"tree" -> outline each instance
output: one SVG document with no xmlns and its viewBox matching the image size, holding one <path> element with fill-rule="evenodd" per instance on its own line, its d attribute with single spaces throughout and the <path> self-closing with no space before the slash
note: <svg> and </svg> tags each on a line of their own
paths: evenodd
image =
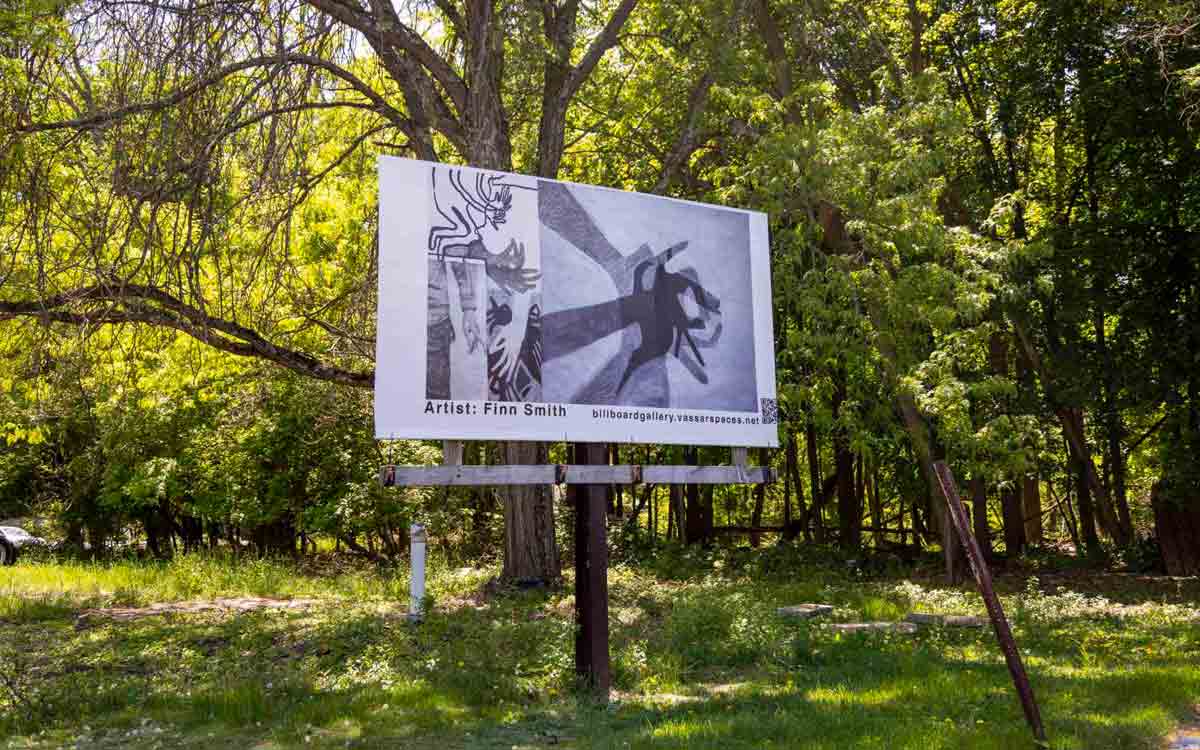
<svg viewBox="0 0 1200 750">
<path fill-rule="evenodd" d="M 91 0 L 73 5 L 28 3 L 0 14 L 6 49 L 0 122 L 0 316 L 5 322 L 6 432 L 23 453 L 0 468 L 12 487 L 37 487 L 38 497 L 69 497 L 72 534 L 78 537 L 104 495 L 129 523 L 219 516 L 219 475 L 200 504 L 168 460 L 199 449 L 169 437 L 192 417 L 107 419 L 104 408 L 79 407 L 93 417 L 48 425 L 33 394 L 45 388 L 61 405 L 119 390 L 115 374 L 82 366 L 84 389 L 59 373 L 99 345 L 141 352 L 187 336 L 202 346 L 285 368 L 265 378 L 273 393 L 318 393 L 277 379 L 293 372 L 324 388 L 370 386 L 374 303 L 374 156 L 399 153 L 756 208 L 771 215 L 777 368 L 784 429 L 806 443 L 789 458 L 782 513 L 787 535 L 845 547 L 941 544 L 953 576 L 964 572 L 929 464 L 943 457 L 972 482 L 976 530 L 1016 554 L 1048 529 L 1050 540 L 1068 530 L 1096 558 L 1132 542 L 1155 522 L 1171 569 L 1187 570 L 1197 477 L 1198 226 L 1195 10 L 1163 0 L 997 4 L 764 0 L 730 3 L 433 1 L 402 6 L 337 0 L 285 0 L 251 8 L 241 0 L 149 6 Z M 230 455 L 260 454 L 306 471 L 315 488 L 291 486 L 286 504 L 244 464 L 220 464 L 248 482 L 264 523 L 297 509 L 300 526 L 382 544 L 397 514 L 356 512 L 353 532 L 327 513 L 332 502 L 381 503 L 315 453 L 231 438 L 233 423 L 250 432 L 267 426 L 216 409 L 194 418 L 215 428 Z M 506 573 L 516 578 L 554 576 L 553 509 L 543 492 L 507 504 Z M 710 499 L 681 491 L 671 502 L 669 526 L 708 538 Z M 52 487 L 41 469 L 78 460 L 111 465 L 110 483 Z M 292 410 L 263 407 L 320 445 L 343 428 Z M 510 444 L 480 460 L 544 460 L 540 446 Z M 773 494 L 756 497 L 753 527 L 771 522 Z M 471 500 L 473 530 L 490 523 L 487 503 Z M 791 488 L 810 499 L 791 517 Z M 145 425 L 146 442 L 131 441 L 128 425 Z M 44 434 L 62 456 L 28 443 Z M 164 506 L 159 487 L 182 488 Z M 428 508 L 427 497 L 411 495 L 403 503 Z"/>
<path fill-rule="evenodd" d="M 457 159 L 482 168 L 513 170 L 514 137 L 529 137 L 522 122 L 514 129 L 510 100 L 525 108 L 528 70 L 541 72 L 541 102 L 533 160 L 519 166 L 541 176 L 556 177 L 563 156 L 568 109 L 605 54 L 616 44 L 638 0 L 622 0 L 611 9 L 565 2 L 499 3 L 494 0 L 436 1 L 399 10 L 392 3 L 325 0 L 270 2 L 264 9 L 233 0 L 146 6 L 91 0 L 34 14 L 37 24 L 61 26 L 65 38 L 55 46 L 20 44 L 23 76 L 7 119 L 16 122 L 3 175 L 6 193 L 17 197 L 11 228 L 17 232 L 0 315 L 85 327 L 130 323 L 169 327 L 229 353 L 260 358 L 305 375 L 357 387 L 371 387 L 370 353 L 357 346 L 367 334 L 373 257 L 364 227 L 357 252 L 337 258 L 350 278 L 333 290 L 303 281 L 312 266 L 295 262 L 291 232 L 296 215 L 346 161 L 365 161 L 373 150 L 406 152 L 426 160 Z M 517 578 L 556 578 L 558 569 L 549 491 L 514 488 L 507 506 L 506 575 Z M 312 161 L 326 131 L 346 126 L 356 133 L 340 152 Z M 505 457 L 516 464 L 546 459 L 544 447 L 511 444 Z M 47 225 L 47 215 L 70 205 L 72 239 L 64 239 Z M 314 253 L 333 259 L 316 237 Z M 299 284 L 279 273 L 280 268 L 302 277 Z M 369 207 L 359 220 L 373 222 Z"/>
</svg>

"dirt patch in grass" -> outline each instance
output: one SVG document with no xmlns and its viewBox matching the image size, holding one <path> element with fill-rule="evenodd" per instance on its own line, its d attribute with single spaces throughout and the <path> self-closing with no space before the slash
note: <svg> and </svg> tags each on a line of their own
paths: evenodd
<svg viewBox="0 0 1200 750">
<path fill-rule="evenodd" d="M 91 623 L 103 620 L 123 622 L 138 620 L 143 618 L 173 614 L 189 614 L 215 612 L 247 612 L 265 609 L 301 610 L 320 604 L 322 600 L 309 598 L 285 599 L 276 599 L 260 597 L 238 597 L 153 604 L 143 607 L 121 607 L 89 608 L 80 613 L 76 621 L 76 628 L 86 627 Z"/>
<path fill-rule="evenodd" d="M 1195 740 L 1200 737 L 1200 704 L 1196 704 L 1193 708 L 1193 716 L 1191 721 L 1179 727 L 1170 735 L 1166 739 L 1164 746 L 1169 750 L 1182 750 L 1196 746 Z"/>
</svg>

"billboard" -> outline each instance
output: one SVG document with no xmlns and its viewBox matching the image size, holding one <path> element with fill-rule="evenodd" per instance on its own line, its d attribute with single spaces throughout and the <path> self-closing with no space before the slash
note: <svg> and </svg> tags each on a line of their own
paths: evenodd
<svg viewBox="0 0 1200 750">
<path fill-rule="evenodd" d="M 375 394 L 375 431 L 378 438 L 486 439 L 778 446 L 767 218 L 765 214 L 643 194 L 444 164 L 381 156 L 379 163 L 379 296 Z"/>
</svg>

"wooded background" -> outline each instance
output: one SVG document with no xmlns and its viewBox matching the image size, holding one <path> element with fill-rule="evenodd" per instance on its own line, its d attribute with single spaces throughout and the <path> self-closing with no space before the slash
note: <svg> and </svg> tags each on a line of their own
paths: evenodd
<svg viewBox="0 0 1200 750">
<path fill-rule="evenodd" d="M 0 516 L 50 517 L 70 544 L 95 551 L 144 542 L 155 555 L 219 544 L 265 552 L 314 550 L 319 539 L 373 557 L 403 555 L 407 523 L 420 518 L 442 550 L 465 556 L 503 556 L 507 577 L 554 579 L 561 569 L 556 527 L 569 528 L 551 490 L 381 489 L 375 479 L 379 464 L 438 462 L 438 445 L 371 439 L 371 403 L 376 275 L 376 156 L 391 154 L 515 171 L 768 211 L 770 215 L 782 450 L 757 454 L 780 469 L 782 481 L 766 489 L 642 487 L 612 494 L 619 545 L 651 540 L 821 543 L 907 555 L 923 546 L 947 546 L 951 575 L 962 575 L 929 465 L 944 457 L 967 488 L 976 532 L 992 554 L 1018 555 L 1031 545 L 1190 575 L 1200 572 L 1200 195 L 1196 116 L 1200 102 L 1200 7 L 1166 0 L 1104 1 L 570 0 L 6 0 L 0 7 Z M 467 463 L 565 461 L 563 445 L 469 444 Z M 724 452 L 680 446 L 618 447 L 614 462 L 724 462 Z"/>
</svg>

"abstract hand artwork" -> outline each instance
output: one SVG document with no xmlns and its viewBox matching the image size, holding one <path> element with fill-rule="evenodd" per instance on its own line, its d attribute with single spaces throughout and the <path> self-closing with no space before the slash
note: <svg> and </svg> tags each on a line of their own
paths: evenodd
<svg viewBox="0 0 1200 750">
<path fill-rule="evenodd" d="M 464 393 L 445 396 L 445 388 L 427 388 L 429 397 L 467 397 L 497 400 L 540 399 L 541 346 L 540 338 L 540 320 L 530 317 L 538 308 L 541 275 L 528 250 L 537 246 L 536 204 L 537 192 L 536 181 L 463 168 L 433 167 L 431 173 L 433 208 L 426 249 L 432 263 L 445 263 L 453 269 L 462 309 L 462 331 L 467 344 L 465 355 L 475 355 L 481 338 L 472 292 L 463 284 L 467 276 L 456 269 L 482 264 L 487 279 L 486 349 L 481 353 L 484 379 Z M 439 361 L 435 370 L 472 367 L 474 361 L 451 362 L 453 347 L 442 346 L 434 324 L 441 325 L 441 310 L 451 305 L 448 288 L 434 289 L 447 275 L 435 269 L 430 272 L 430 355 Z M 504 323 L 497 323 L 500 308 L 506 310 Z M 514 220 L 514 214 L 523 211 L 527 220 Z M 430 382 L 446 380 L 439 375 Z"/>
<path fill-rule="evenodd" d="M 671 220 L 640 216 L 630 223 L 625 194 L 464 168 L 437 166 L 430 168 L 431 216 L 425 251 L 430 261 L 428 397 L 637 405 L 667 407 L 689 404 L 747 411 L 758 408 L 757 393 L 740 385 L 754 369 L 747 256 L 748 222 L 744 215 L 701 207 L 676 209 Z M 733 314 L 723 297 L 733 289 Z M 620 250 L 608 235 L 620 238 Z"/>
<path fill-rule="evenodd" d="M 557 294 L 559 285 L 587 284 L 588 267 L 605 274 L 617 294 L 598 302 L 572 304 L 559 293 L 543 320 L 547 387 L 553 398 L 576 403 L 626 404 L 663 407 L 680 405 L 682 399 L 725 399 L 728 408 L 754 409 L 753 393 L 736 393 L 729 387 L 732 368 L 753 371 L 752 347 L 719 344 L 727 327 L 721 298 L 701 275 L 700 266 L 709 274 L 736 276 L 737 266 L 713 263 L 720 248 L 696 226 L 677 225 L 675 233 L 693 239 L 677 239 L 661 250 L 652 250 L 649 243 L 671 233 L 672 224 L 656 226 L 642 240 L 631 227 L 617 227 L 625 239 L 640 243 L 632 253 L 619 250 L 569 186 L 545 182 L 539 193 L 540 221 L 567 244 L 551 245 L 557 253 L 579 252 L 590 261 L 567 264 L 575 270 L 560 271 L 560 264 L 548 265 L 547 288 Z M 607 363 L 592 366 L 601 341 L 609 342 Z M 714 366 L 725 373 L 710 397 L 708 389 Z M 605 192 L 590 204 L 604 210 L 603 199 L 621 200 L 622 195 Z M 705 249 L 698 262 L 685 264 L 698 242 Z M 734 247 L 727 252 L 734 259 L 745 250 Z M 747 320 L 738 321 L 745 331 Z"/>
<path fill-rule="evenodd" d="M 711 336 L 698 342 L 690 331 L 706 329 L 710 320 L 720 314 L 720 301 L 700 284 L 695 270 L 687 267 L 678 272 L 667 272 L 666 265 L 676 255 L 686 249 L 688 242 L 683 242 L 669 248 L 652 260 L 642 261 L 634 270 L 634 293 L 621 301 L 626 324 L 638 325 L 642 343 L 634 350 L 618 388 L 618 394 L 638 367 L 666 354 L 674 346 L 673 356 L 682 361 L 693 376 L 701 383 L 708 383 L 704 359 L 699 350 L 699 345 L 707 348 L 715 345 L 722 331 L 721 322 L 717 322 Z M 696 361 L 681 356 L 680 347 L 686 341 Z M 690 301 L 699 308 L 699 315 L 691 316 L 685 309 L 685 301 Z M 645 274 L 648 270 L 653 273 L 652 288 L 645 289 Z"/>
</svg>

